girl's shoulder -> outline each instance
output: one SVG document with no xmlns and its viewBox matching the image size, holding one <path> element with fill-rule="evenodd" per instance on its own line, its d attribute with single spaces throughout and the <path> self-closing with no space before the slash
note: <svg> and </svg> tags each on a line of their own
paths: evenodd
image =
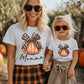
<svg viewBox="0 0 84 84">
<path fill-rule="evenodd" d="M 77 43 L 77 40 L 73 38 L 70 38 L 67 43 L 74 45 L 78 44 Z"/>
<path fill-rule="evenodd" d="M 77 42 L 77 40 L 73 38 L 69 39 L 72 41 L 70 42 Z"/>
</svg>

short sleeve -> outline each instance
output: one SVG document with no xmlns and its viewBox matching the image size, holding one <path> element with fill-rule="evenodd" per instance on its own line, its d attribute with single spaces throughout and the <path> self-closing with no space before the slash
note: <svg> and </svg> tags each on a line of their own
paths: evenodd
<svg viewBox="0 0 84 84">
<path fill-rule="evenodd" d="M 13 25 L 9 27 L 3 39 L 3 42 L 8 44 L 15 45 L 16 45 L 15 42 L 15 38 L 14 29 L 14 25 Z"/>
<path fill-rule="evenodd" d="M 73 50 L 79 50 L 78 45 L 76 40 L 74 40 L 73 44 L 74 42 Z"/>
<path fill-rule="evenodd" d="M 53 39 L 51 29 L 49 27 L 49 31 L 47 39 L 47 48 L 49 45 L 50 40 L 52 40 Z"/>
<path fill-rule="evenodd" d="M 52 39 L 49 43 L 48 49 L 53 50 L 53 44 L 52 46 L 53 42 Z"/>
</svg>

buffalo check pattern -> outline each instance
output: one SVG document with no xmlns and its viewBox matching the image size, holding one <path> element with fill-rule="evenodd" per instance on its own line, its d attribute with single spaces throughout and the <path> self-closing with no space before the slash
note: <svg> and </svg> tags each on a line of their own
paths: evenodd
<svg viewBox="0 0 84 84">
<path fill-rule="evenodd" d="M 13 84 L 46 84 L 47 83 L 46 80 L 46 73 L 43 71 L 42 66 L 43 65 L 35 65 L 27 66 L 23 66 L 15 65 L 13 76 Z"/>
</svg>

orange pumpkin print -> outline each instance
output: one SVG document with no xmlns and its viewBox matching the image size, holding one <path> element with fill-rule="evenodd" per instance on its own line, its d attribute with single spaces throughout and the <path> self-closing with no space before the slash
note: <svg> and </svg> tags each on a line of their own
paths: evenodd
<svg viewBox="0 0 84 84">
<path fill-rule="evenodd" d="M 0 53 L 4 56 L 6 56 L 7 50 L 4 44 L 0 44 Z"/>
<path fill-rule="evenodd" d="M 22 49 L 25 54 L 34 55 L 40 53 L 41 49 L 42 49 L 41 44 L 39 41 L 36 41 L 40 39 L 40 36 L 37 34 L 33 33 L 31 37 L 31 39 L 25 32 L 24 35 L 22 37 L 23 40 L 26 40 L 23 42 Z M 34 34 L 35 34 L 35 35 L 34 36 Z"/>
<path fill-rule="evenodd" d="M 84 52 L 82 52 L 81 54 L 80 52 L 79 59 L 79 63 L 83 68 L 84 66 Z"/>
<path fill-rule="evenodd" d="M 64 56 L 62 57 L 68 56 L 69 52 L 70 54 L 69 49 L 66 49 L 70 47 L 69 46 L 65 44 L 64 47 L 60 44 L 58 47 L 59 49 L 58 53 L 60 56 Z"/>
<path fill-rule="evenodd" d="M 0 67 L 3 63 L 3 56 L 0 52 Z"/>
<path fill-rule="evenodd" d="M 80 48 L 78 52 L 79 56 L 79 62 L 80 66 L 84 67 L 84 48 Z"/>
</svg>

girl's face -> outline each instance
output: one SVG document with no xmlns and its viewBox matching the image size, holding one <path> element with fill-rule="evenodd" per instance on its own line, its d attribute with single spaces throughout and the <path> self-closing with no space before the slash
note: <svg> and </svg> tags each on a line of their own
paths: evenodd
<svg viewBox="0 0 84 84">
<path fill-rule="evenodd" d="M 68 36 L 69 29 L 69 25 L 64 21 L 56 21 L 54 24 L 54 29 L 58 38 L 64 37 L 67 38 Z"/>
<path fill-rule="evenodd" d="M 39 0 L 28 0 L 28 1 L 25 6 L 26 14 L 29 22 L 30 21 L 37 21 L 38 19 L 41 15 L 42 6 L 40 4 Z"/>
</svg>

